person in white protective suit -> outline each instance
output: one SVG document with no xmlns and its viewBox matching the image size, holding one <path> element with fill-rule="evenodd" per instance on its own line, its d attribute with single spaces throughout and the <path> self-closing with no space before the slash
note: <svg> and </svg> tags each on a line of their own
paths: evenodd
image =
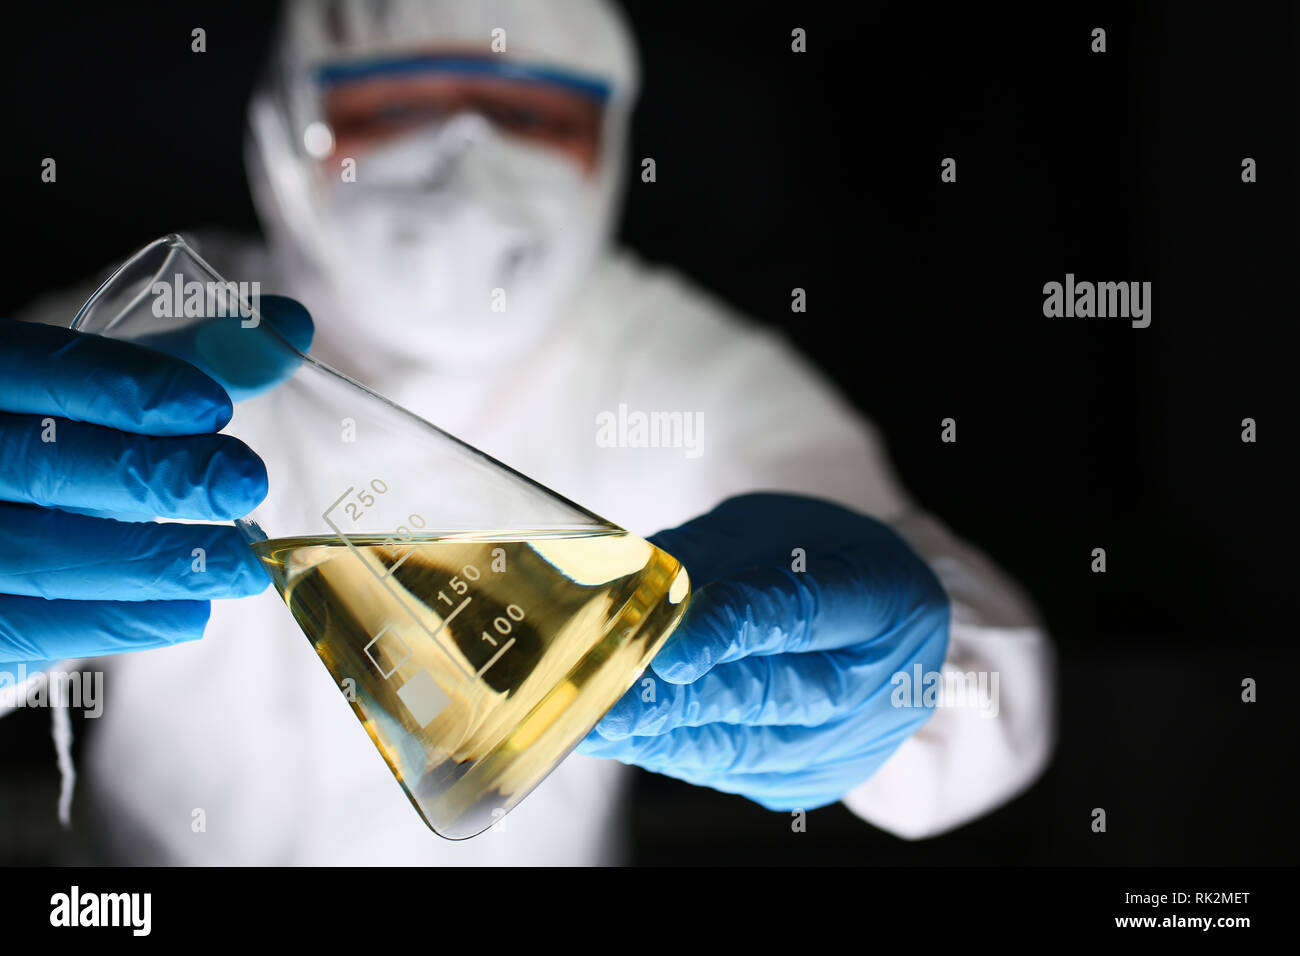
<svg viewBox="0 0 1300 956">
<path fill-rule="evenodd" d="M 849 641 L 857 621 L 877 621 L 879 597 L 812 577 L 821 601 L 837 608 L 836 634 L 791 647 L 804 622 L 787 627 L 768 620 L 771 574 L 716 584 L 715 618 L 736 625 L 721 656 L 691 649 L 695 633 L 683 624 L 671 666 L 655 661 L 667 695 L 685 694 L 682 713 L 726 699 L 713 725 L 642 720 L 629 700 L 496 829 L 465 843 L 442 841 L 422 823 L 274 591 L 214 603 L 204 639 L 107 659 L 105 714 L 89 726 L 77 791 L 112 838 L 111 860 L 192 864 L 570 864 L 619 861 L 626 850 L 624 807 L 631 763 L 751 798 L 777 811 L 840 800 L 865 822 L 908 839 L 943 834 L 1021 793 L 1044 769 L 1053 744 L 1053 647 L 1025 597 L 990 562 L 917 507 L 896 480 L 874 429 L 780 337 L 751 324 L 668 269 L 649 266 L 610 244 L 627 170 L 630 114 L 639 80 L 633 42 L 615 10 L 597 1 L 293 2 L 288 5 L 270 69 L 249 108 L 248 168 L 266 245 L 198 234 L 198 250 L 222 275 L 298 299 L 315 320 L 312 354 L 547 486 L 643 536 L 717 515 L 743 518 L 749 536 L 777 526 L 863 528 L 861 582 L 896 573 L 901 617 Z M 948 680 L 918 719 L 882 704 L 898 682 L 834 662 L 869 640 L 897 641 L 902 658 L 949 676 L 991 674 L 994 699 L 957 707 Z M 626 448 L 599 438 L 597 424 L 625 410 L 680 412 L 701 425 L 690 447 Z M 33 317 L 66 325 L 67 305 L 46 300 Z M 815 673 L 797 669 L 818 645 L 832 664 Z M 831 709 L 821 719 L 807 716 L 824 697 Z M 493 310 L 494 289 L 508 296 L 505 311 Z M 826 503 L 805 515 L 806 495 Z M 266 422 L 266 442 L 286 423 Z"/>
</svg>

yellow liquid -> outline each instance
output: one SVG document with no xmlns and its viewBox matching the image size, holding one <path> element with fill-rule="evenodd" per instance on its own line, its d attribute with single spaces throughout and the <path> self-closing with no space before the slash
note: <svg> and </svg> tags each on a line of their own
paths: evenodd
<svg viewBox="0 0 1300 956">
<path fill-rule="evenodd" d="M 253 545 L 283 598 L 424 821 L 441 836 L 460 840 L 488 828 L 538 784 L 634 682 L 680 620 L 690 592 L 687 574 L 677 559 L 637 537 L 613 528 L 609 531 L 484 533 L 418 537 L 402 544 L 377 536 L 279 538 Z"/>
</svg>

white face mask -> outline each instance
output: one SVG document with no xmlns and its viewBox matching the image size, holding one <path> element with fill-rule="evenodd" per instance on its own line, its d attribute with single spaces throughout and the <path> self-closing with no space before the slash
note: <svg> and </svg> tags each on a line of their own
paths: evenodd
<svg viewBox="0 0 1300 956">
<path fill-rule="evenodd" d="M 372 345 L 449 362 L 503 359 L 536 342 L 588 268 L 603 238 L 603 204 L 596 184 L 585 179 L 577 164 L 550 149 L 505 137 L 480 116 L 462 113 L 441 124 L 401 136 L 357 158 L 356 182 L 335 182 L 322 200 L 317 248 L 327 260 L 325 273 L 351 315 L 354 329 Z"/>
</svg>

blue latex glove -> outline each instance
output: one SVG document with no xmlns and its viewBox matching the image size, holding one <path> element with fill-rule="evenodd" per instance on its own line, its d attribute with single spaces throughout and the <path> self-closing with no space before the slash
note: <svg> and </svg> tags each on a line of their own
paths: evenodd
<svg viewBox="0 0 1300 956">
<path fill-rule="evenodd" d="M 232 437 L 216 434 L 230 419 L 233 408 L 227 389 L 252 395 L 250 382 L 220 382 L 175 355 L 183 355 L 210 368 L 257 369 L 264 389 L 293 371 L 282 349 L 254 345 L 268 338 L 234 334 L 239 324 L 197 325 L 190 334 L 159 345 L 167 351 L 49 326 L 0 320 L 0 669 L 13 676 L 20 661 L 30 674 L 56 660 L 144 649 L 200 638 L 208 619 L 209 599 L 237 597 L 262 592 L 269 580 L 234 527 L 116 519 L 129 515 L 226 521 L 249 513 L 267 494 L 266 467 L 248 447 Z M 294 300 L 263 296 L 261 313 L 286 339 L 305 349 L 313 333 L 309 315 Z M 193 570 L 195 548 L 205 551 L 205 571 Z M 55 441 L 42 441 L 52 419 Z M 229 361 L 238 343 L 243 361 Z"/>
<path fill-rule="evenodd" d="M 756 494 L 730 499 L 711 512 L 650 540 L 684 562 L 695 590 L 683 620 L 643 677 L 602 719 L 577 751 L 612 758 L 700 785 L 745 796 L 772 810 L 811 809 L 836 801 L 872 775 L 888 756 L 929 717 L 933 706 L 894 706 L 896 673 L 939 672 L 948 643 L 949 600 L 932 571 L 892 529 L 868 517 L 818 499 L 776 494 Z M 792 570 L 794 548 L 806 552 L 806 571 Z M 655 681 L 650 701 L 645 679 Z"/>
</svg>

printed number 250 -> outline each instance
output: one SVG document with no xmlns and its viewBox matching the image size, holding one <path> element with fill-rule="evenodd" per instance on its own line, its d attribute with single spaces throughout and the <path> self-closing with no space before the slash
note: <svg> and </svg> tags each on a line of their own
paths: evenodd
<svg viewBox="0 0 1300 956">
<path fill-rule="evenodd" d="M 385 482 L 377 478 L 371 480 L 369 487 L 373 490 L 373 494 L 369 491 L 363 490 L 356 493 L 353 500 L 346 501 L 344 505 L 346 513 L 354 521 L 359 520 L 365 513 L 364 508 L 368 508 L 374 505 L 377 495 L 385 494 L 389 489 Z"/>
</svg>

